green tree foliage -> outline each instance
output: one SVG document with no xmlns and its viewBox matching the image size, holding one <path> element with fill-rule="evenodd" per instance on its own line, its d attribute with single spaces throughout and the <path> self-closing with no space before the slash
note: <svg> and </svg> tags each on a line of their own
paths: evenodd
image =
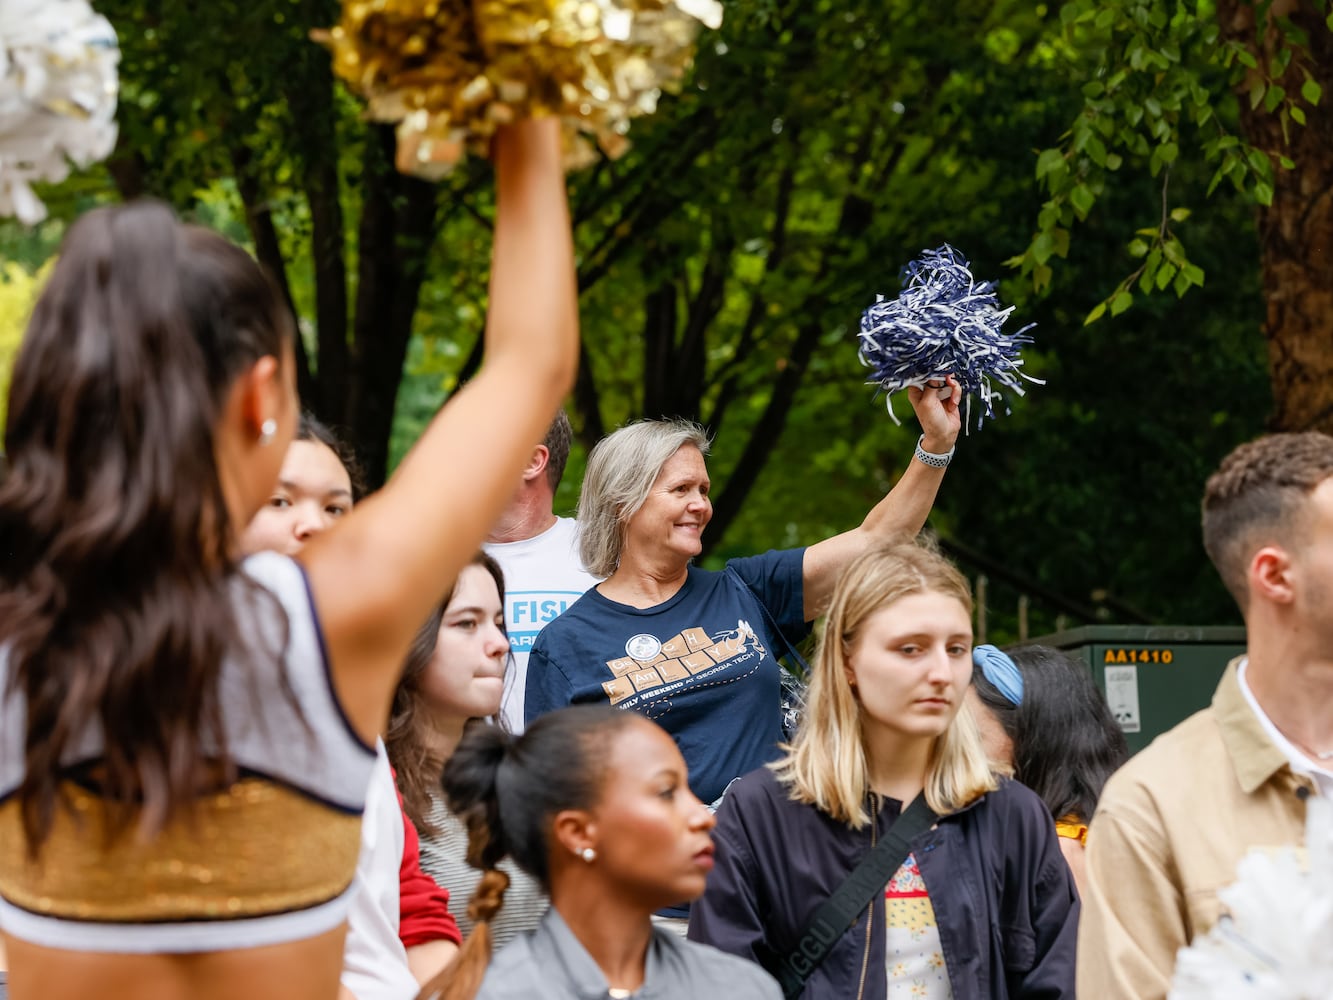
<svg viewBox="0 0 1333 1000">
<path fill-rule="evenodd" d="M 1033 254 L 1027 282 L 1008 281 L 1001 294 L 1039 327 L 1030 370 L 1050 381 L 961 443 L 932 522 L 970 571 L 990 575 L 998 636 L 1014 634 L 1018 594 L 1033 596 L 1032 632 L 1109 612 L 1119 619 L 1222 621 L 1234 614 L 1199 552 L 1195 511 L 1203 477 L 1223 452 L 1258 429 L 1271 404 L 1265 379 L 1257 253 L 1250 210 L 1255 169 L 1208 194 L 1215 168 L 1184 155 L 1137 172 L 1116 162 L 1084 88 L 1116 54 L 1096 43 L 1097 17 L 1012 0 L 959 0 L 948 11 L 902 0 L 730 0 L 723 29 L 703 35 L 694 76 L 653 118 L 635 122 L 629 155 L 570 177 L 585 335 L 582 370 L 571 408 L 583 444 L 638 415 L 679 414 L 704 421 L 716 435 L 710 559 L 815 540 L 856 524 L 908 461 L 916 436 L 906 399 L 894 401 L 904 427 L 892 424 L 856 361 L 856 321 L 877 293 L 896 295 L 899 266 L 946 240 L 968 254 L 978 277 L 1000 277 L 1007 259 Z M 337 0 L 100 1 L 124 46 L 120 148 L 104 173 L 88 172 L 47 197 L 66 218 L 99 198 L 149 193 L 249 244 L 280 282 L 303 328 L 300 380 L 304 399 L 326 418 L 347 428 L 373 473 L 382 473 L 480 358 L 492 209 L 487 166 L 470 162 L 441 185 L 426 185 L 393 172 L 391 132 L 363 121 L 307 31 L 336 22 Z M 1180 303 L 1161 298 L 1083 330 L 1084 316 L 1127 269 L 1125 219 L 1160 222 L 1163 174 L 1171 172 L 1165 238 L 1157 227 L 1139 261 L 1165 248 L 1190 207 L 1191 265 L 1220 277 Z M 1195 75 L 1218 127 L 1237 135 L 1239 110 L 1225 63 Z M 557 502 L 571 508 L 581 467 L 576 455 Z M 1146 97 L 1132 72 L 1120 86 L 1125 104 Z M 1096 205 L 1059 186 L 1078 176 Z M 1033 217 L 1050 236 L 1036 261 Z M 1112 3 L 1115 32 L 1132 5 Z"/>
</svg>

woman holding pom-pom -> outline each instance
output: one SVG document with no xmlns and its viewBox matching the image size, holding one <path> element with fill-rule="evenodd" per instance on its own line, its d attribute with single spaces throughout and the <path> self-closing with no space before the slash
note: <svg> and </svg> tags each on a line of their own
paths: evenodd
<svg viewBox="0 0 1333 1000">
<path fill-rule="evenodd" d="M 690 792 L 685 764 L 671 738 L 652 722 L 602 706 L 581 706 L 549 714 L 516 739 L 495 726 L 472 724 L 446 766 L 442 786 L 451 811 L 464 819 L 469 831 L 469 862 L 485 871 L 468 908 L 478 923 L 459 958 L 420 993 L 420 1000 L 581 1000 L 592 997 L 726 997 L 730 1000 L 779 1000 L 779 987 L 760 967 L 652 926 L 653 911 L 676 900 L 698 897 L 713 866 L 712 813 Z M 495 866 L 507 856 L 549 890 L 552 906 L 537 928 L 514 941 L 491 962 L 490 923 L 502 905 L 509 878 Z"/>
<path fill-rule="evenodd" d="M 291 558 L 271 552 L 241 559 L 238 534 L 271 495 L 297 420 L 291 317 L 271 282 L 251 257 L 214 234 L 180 224 L 164 206 L 135 204 L 92 211 L 72 228 L 30 324 L 13 373 L 5 440 L 11 470 L 0 489 L 0 838 L 0 914 L 12 999 L 329 1000 L 336 995 L 366 786 L 403 659 L 414 634 L 479 546 L 574 377 L 578 331 L 572 246 L 556 121 L 532 119 L 496 134 L 497 212 L 484 367 L 439 414 L 385 488 Z"/>
<path fill-rule="evenodd" d="M 594 447 L 586 469 L 578 513 L 583 563 L 591 573 L 607 578 L 541 631 L 530 656 L 525 708 L 528 719 L 570 703 L 602 702 L 639 712 L 658 722 L 676 739 L 689 766 L 692 791 L 706 802 L 715 803 L 733 778 L 775 759 L 782 736 L 779 655 L 806 634 L 807 624 L 823 613 L 841 569 L 869 543 L 901 535 L 914 536 L 923 526 L 948 465 L 960 427 L 959 388 L 951 377 L 948 390 L 913 387 L 907 390 L 923 431 L 915 454 L 895 486 L 855 528 L 806 547 L 732 560 L 723 572 L 707 571 L 692 565 L 712 513 L 706 461 L 709 441 L 701 427 L 684 421 L 646 420 L 619 429 Z"/>
</svg>

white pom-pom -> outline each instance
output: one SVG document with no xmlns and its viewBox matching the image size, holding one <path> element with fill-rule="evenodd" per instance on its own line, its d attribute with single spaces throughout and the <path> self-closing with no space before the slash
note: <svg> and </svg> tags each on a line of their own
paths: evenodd
<svg viewBox="0 0 1333 1000">
<path fill-rule="evenodd" d="M 116 139 L 117 64 L 120 57 L 115 34 L 107 20 L 94 12 L 86 0 L 0 0 L 0 214 L 15 215 L 29 226 L 45 218 L 46 210 L 29 185 L 35 181 L 58 182 L 68 176 L 70 165 L 85 166 L 110 154 Z"/>
<path fill-rule="evenodd" d="M 1169 1000 L 1212 1000 L 1221 996 L 1233 1000 L 1333 1000 L 1333 801 L 1315 796 L 1308 800 L 1306 847 L 1250 852 L 1238 866 L 1238 881 L 1218 894 L 1228 913 L 1211 932 L 1180 951 Z"/>
</svg>

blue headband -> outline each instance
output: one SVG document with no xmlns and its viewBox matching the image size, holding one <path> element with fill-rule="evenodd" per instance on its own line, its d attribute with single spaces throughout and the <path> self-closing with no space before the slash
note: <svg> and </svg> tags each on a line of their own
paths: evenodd
<svg viewBox="0 0 1333 1000">
<path fill-rule="evenodd" d="M 1012 659 L 1005 653 L 993 645 L 984 644 L 974 647 L 972 655 L 974 664 L 991 684 L 1012 704 L 1016 706 L 1022 703 L 1024 687 L 1022 674 Z"/>
</svg>

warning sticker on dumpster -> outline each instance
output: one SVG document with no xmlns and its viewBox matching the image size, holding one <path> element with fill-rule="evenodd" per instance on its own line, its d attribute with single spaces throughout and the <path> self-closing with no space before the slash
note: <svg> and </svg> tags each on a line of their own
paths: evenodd
<svg viewBox="0 0 1333 1000">
<path fill-rule="evenodd" d="M 1107 701 L 1112 713 L 1124 732 L 1129 733 L 1137 733 L 1141 731 L 1141 724 L 1137 670 L 1137 666 L 1106 666 L 1105 671 L 1105 682 Z"/>
</svg>

